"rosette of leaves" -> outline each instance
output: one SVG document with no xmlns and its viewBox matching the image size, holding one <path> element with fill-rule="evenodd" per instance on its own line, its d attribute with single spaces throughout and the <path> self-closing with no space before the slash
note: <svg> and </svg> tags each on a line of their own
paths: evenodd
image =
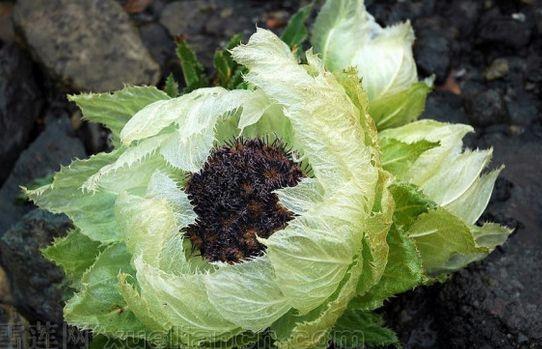
<svg viewBox="0 0 542 349">
<path fill-rule="evenodd" d="M 310 50 L 305 53 L 306 63 L 300 64 L 297 52 L 268 30 L 258 29 L 246 45 L 232 47 L 231 58 L 245 70 L 246 89 L 228 90 L 222 87 L 199 88 L 175 98 L 153 87 L 128 87 L 115 93 L 71 95 L 89 121 L 100 122 L 111 130 L 116 149 L 74 162 L 54 175 L 52 183 L 26 193 L 40 207 L 70 216 L 76 229 L 43 251 L 47 257 L 63 267 L 75 292 L 64 308 L 67 322 L 100 335 L 120 339 L 140 339 L 159 347 L 214 348 L 272 347 L 285 348 L 325 348 L 332 341 L 340 348 L 393 344 L 397 338 L 372 311 L 393 295 L 421 285 L 443 279 L 445 275 L 487 255 L 510 234 L 509 230 L 494 224 L 475 225 L 489 199 L 498 171 L 481 174 L 490 159 L 491 151 L 463 151 L 461 140 L 470 127 L 422 121 L 385 114 L 395 127 L 377 132 L 378 119 L 370 114 L 374 96 L 359 78 L 359 66 L 335 68 Z M 363 5 L 358 2 L 327 1 L 317 23 L 341 23 L 347 4 Z M 374 27 L 361 24 L 365 32 L 373 33 Z M 328 24 L 328 31 L 339 32 Z"/>
</svg>

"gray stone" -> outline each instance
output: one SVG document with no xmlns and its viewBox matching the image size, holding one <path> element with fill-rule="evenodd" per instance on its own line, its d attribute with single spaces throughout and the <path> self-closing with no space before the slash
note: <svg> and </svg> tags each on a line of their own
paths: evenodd
<svg viewBox="0 0 542 349">
<path fill-rule="evenodd" d="M 160 23 L 167 28 L 172 36 L 184 35 L 189 36 L 193 34 L 200 33 L 203 28 L 206 21 L 210 16 L 210 8 L 212 11 L 213 6 L 209 1 L 189 0 L 187 1 L 178 1 L 169 3 L 162 11 L 160 19 Z"/>
<path fill-rule="evenodd" d="M 165 6 L 161 14 L 160 22 L 168 31 L 171 36 L 175 37 L 179 36 L 187 39 L 190 46 L 197 54 L 204 66 L 208 68 L 212 66 L 214 50 L 218 48 L 220 38 L 215 37 L 204 32 L 205 25 L 213 18 L 213 12 L 216 12 L 216 5 L 211 1 L 190 0 L 188 1 L 182 1 L 172 2 Z"/>
<path fill-rule="evenodd" d="M 117 2 L 113 0 L 90 1 L 86 0 L 18 0 L 13 15 L 17 30 L 22 34 L 34 55 L 51 74 L 73 89 L 88 91 L 106 91 L 120 89 L 125 84 L 155 84 L 159 77 L 159 68 L 142 43 L 137 31 L 131 24 L 128 16 Z"/>
<path fill-rule="evenodd" d="M 498 13 L 498 11 L 490 11 L 482 16 L 477 34 L 478 38 L 477 42 L 481 44 L 492 45 L 502 45 L 516 49 L 522 48 L 528 44 L 532 33 L 528 23 L 514 18 L 510 15 L 508 16 L 504 16 Z"/>
<path fill-rule="evenodd" d="M 484 91 L 471 93 L 466 96 L 465 105 L 471 124 L 480 127 L 485 127 L 501 123 L 507 121 L 507 112 L 502 95 L 497 89 L 490 89 Z"/>
<path fill-rule="evenodd" d="M 501 176 L 514 185 L 508 200 L 504 202 L 496 202 L 493 198 L 487 210 L 488 215 L 485 219 L 491 219 L 495 218 L 501 221 L 506 222 L 503 218 L 511 217 L 518 221 L 524 232 L 517 234 L 523 245 L 529 248 L 537 248 L 542 251 L 542 219 L 542 202 L 539 197 L 542 190 L 542 183 L 539 178 L 542 171 L 542 139 L 540 128 L 537 129 L 533 126 L 524 133 L 514 136 L 499 132 L 485 133 L 478 143 L 479 148 L 487 148 L 491 145 L 494 149 L 493 156 L 493 163 L 506 166 Z"/>
<path fill-rule="evenodd" d="M 449 23 L 459 31 L 460 35 L 465 39 L 462 40 L 469 40 L 476 27 L 480 15 L 480 11 L 483 6 L 483 2 L 479 1 L 465 0 L 454 0 L 456 1 L 444 2 L 438 1 L 436 5 L 440 7 L 441 14 L 444 18 L 448 19 Z"/>
<path fill-rule="evenodd" d="M 31 322 L 39 321 L 61 323 L 63 318 L 62 311 L 64 300 L 64 293 L 66 289 L 63 271 L 42 256 L 40 250 L 50 244 L 54 238 L 64 236 L 71 227 L 71 221 L 64 215 L 55 215 L 39 209 L 35 209 L 24 216 L 22 220 L 5 233 L 0 239 L 0 261 L 8 276 L 10 283 L 13 301 L 18 310 Z"/>
<path fill-rule="evenodd" d="M 69 164 L 73 158 L 84 158 L 86 157 L 84 148 L 80 140 L 71 136 L 70 131 L 71 128 L 68 119 L 60 119 L 49 122 L 44 132 L 22 153 L 10 175 L 0 190 L 0 236 L 26 213 L 33 208 L 29 203 L 21 203 L 18 199 L 20 195 L 20 186 L 30 185 L 33 180 L 49 175 L 58 170 L 60 166 Z"/>
<path fill-rule="evenodd" d="M 204 66 L 208 68 L 212 66 L 214 51 L 222 44 L 235 34 L 240 33 L 246 36 L 255 31 L 256 19 L 262 15 L 262 8 L 251 6 L 249 1 L 231 0 L 189 0 L 185 1 L 175 1 L 166 5 L 161 13 L 160 22 L 169 32 L 173 36 L 181 36 L 187 39 L 188 43 L 198 55 Z"/>
<path fill-rule="evenodd" d="M 515 125 L 527 126 L 536 121 L 540 117 L 539 110 L 541 109 L 542 105 L 538 99 L 532 94 L 513 89 L 506 95 L 505 100 L 508 113 L 509 114 L 511 123 Z"/>
<path fill-rule="evenodd" d="M 447 320 L 448 326 L 443 326 L 442 338 L 448 338 L 447 345 L 457 348 L 478 348 L 484 345 L 494 348 L 518 348 L 522 343 L 529 347 L 535 348 L 542 345 L 542 299 L 539 292 L 542 288 L 542 279 L 533 277 L 542 273 L 542 251 L 521 246 L 517 235 L 505 244 L 503 252 L 497 251 L 489 258 L 480 264 L 471 267 L 456 274 L 450 282 L 446 283 L 439 295 L 441 321 Z"/>
<path fill-rule="evenodd" d="M 383 315 L 388 326 L 395 330 L 402 345 L 406 349 L 416 349 L 421 348 L 425 349 L 436 348 L 439 332 L 435 310 L 436 307 L 435 300 L 440 289 L 440 285 L 436 285 L 431 287 L 422 287 L 396 297 L 383 308 Z"/>
<path fill-rule="evenodd" d="M 430 18 L 419 18 L 414 24 L 417 38 L 414 44 L 414 53 L 417 65 L 421 72 L 426 76 L 435 74 L 437 82 L 442 82 L 446 79 L 449 69 L 451 52 L 449 36 L 451 32 L 446 22 L 442 19 L 438 17 L 432 17 Z"/>
<path fill-rule="evenodd" d="M 15 41 L 15 37 L 12 24 L 11 17 L 12 12 L 13 8 L 13 4 L 8 2 L 0 2 L 0 47 L 3 41 L 5 43 L 10 43 Z"/>
<path fill-rule="evenodd" d="M 444 122 L 463 123 L 468 123 L 469 121 L 467 116 L 463 107 L 463 102 L 461 96 L 448 92 L 438 91 L 429 94 L 424 112 L 421 117 L 424 119 L 432 119 Z"/>
<path fill-rule="evenodd" d="M 164 71 L 169 62 L 177 59 L 175 53 L 175 46 L 173 38 L 169 34 L 166 28 L 157 23 L 151 23 L 141 26 L 139 29 L 142 41 L 156 62 L 158 62 L 163 72 Z"/>
<path fill-rule="evenodd" d="M 33 65 L 28 56 L 14 44 L 8 44 L 0 49 L 0 165 L 0 185 L 6 179 L 21 151 L 25 148 L 35 121 L 43 104 L 42 96 L 33 75 Z"/>
</svg>

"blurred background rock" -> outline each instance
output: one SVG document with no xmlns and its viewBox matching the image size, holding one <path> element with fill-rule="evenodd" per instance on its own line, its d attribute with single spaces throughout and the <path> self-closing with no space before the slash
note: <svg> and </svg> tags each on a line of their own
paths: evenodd
<svg viewBox="0 0 542 349">
<path fill-rule="evenodd" d="M 214 49 L 224 45 L 233 34 L 242 33 L 246 39 L 257 25 L 280 32 L 290 17 L 304 1 L 224 0 L 192 0 L 176 1 L 154 0 L 0 0 L 0 324 L 8 324 L 11 329 L 48 322 L 62 326 L 61 309 L 65 295 L 62 272 L 41 257 L 39 250 L 64 233 L 70 224 L 66 218 L 39 211 L 20 196 L 19 186 L 39 185 L 36 180 L 46 177 L 75 158 L 81 158 L 109 149 L 107 132 L 99 126 L 87 124 L 64 95 L 83 91 L 104 92 L 121 88 L 126 83 L 162 86 L 170 72 L 181 82 L 182 77 L 175 51 L 174 37 L 185 37 L 211 74 Z M 482 219 L 494 220 L 516 228 L 514 236 L 487 259 L 456 274 L 446 283 L 418 289 L 391 300 L 382 311 L 391 327 L 398 331 L 405 348 L 542 348 L 542 150 L 542 4 L 537 0 L 366 0 L 367 6 L 382 25 L 411 19 L 417 36 L 414 51 L 421 77 L 436 75 L 437 88 L 429 97 L 424 117 L 443 121 L 468 123 L 475 127 L 476 133 L 468 137 L 469 148 L 495 147 L 493 165 L 505 164 L 506 168 L 498 181 L 489 208 Z M 62 331 L 56 337 L 75 349 L 84 346 Z M 0 335 L 0 347 L 13 339 Z"/>
</svg>

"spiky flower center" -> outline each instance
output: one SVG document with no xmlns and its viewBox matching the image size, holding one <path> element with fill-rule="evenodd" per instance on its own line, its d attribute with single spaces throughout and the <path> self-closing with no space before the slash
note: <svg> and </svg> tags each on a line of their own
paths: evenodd
<svg viewBox="0 0 542 349">
<path fill-rule="evenodd" d="M 280 142 L 267 143 L 263 140 L 238 140 L 214 150 L 201 170 L 191 175 L 185 189 L 198 217 L 195 223 L 187 228 L 186 235 L 207 260 L 234 263 L 263 253 L 265 246 L 258 242 L 256 236 L 267 238 L 276 231 L 284 228 L 293 217 L 291 212 L 279 204 L 277 195 L 272 192 L 280 188 L 296 185 L 304 175 L 298 164 L 292 160 L 291 155 Z"/>
</svg>

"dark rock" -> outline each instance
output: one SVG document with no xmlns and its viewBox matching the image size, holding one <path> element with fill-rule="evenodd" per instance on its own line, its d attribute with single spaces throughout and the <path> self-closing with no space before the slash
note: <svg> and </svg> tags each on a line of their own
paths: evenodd
<svg viewBox="0 0 542 349">
<path fill-rule="evenodd" d="M 427 100 L 425 110 L 421 117 L 424 119 L 433 119 L 444 122 L 448 122 L 468 124 L 469 120 L 463 107 L 463 102 L 461 97 L 449 92 L 437 91 L 430 94 Z"/>
<path fill-rule="evenodd" d="M 539 100 L 531 94 L 513 89 L 507 94 L 505 98 L 507 111 L 510 117 L 511 123 L 515 125 L 527 126 L 536 120 L 542 118 L 539 114 L 540 104 Z"/>
<path fill-rule="evenodd" d="M 28 211 L 32 209 L 32 205 L 19 202 L 20 193 L 20 186 L 26 186 L 32 183 L 36 179 L 47 176 L 58 170 L 60 166 L 69 164 L 74 157 L 82 158 L 86 157 L 84 149 L 80 140 L 71 136 L 71 127 L 67 119 L 61 119 L 59 120 L 51 120 L 42 134 L 22 153 L 10 175 L 0 190 L 0 236 L 13 224 Z"/>
<path fill-rule="evenodd" d="M 13 4 L 8 2 L 0 2 L 0 47 L 2 46 L 2 42 L 5 43 L 11 43 L 15 41 L 15 36 L 12 25 L 11 16 L 13 8 Z"/>
<path fill-rule="evenodd" d="M 28 326 L 27 322 L 17 311 L 13 306 L 6 304 L 0 304 L 0 327 L 3 331 L 0 331 L 0 344 L 2 348 L 26 348 L 27 342 L 25 341 L 24 328 Z"/>
<path fill-rule="evenodd" d="M 542 251 L 542 219 L 542 202 L 539 197 L 542 190 L 542 183 L 539 179 L 542 168 L 542 136 L 533 125 L 522 134 L 514 136 L 501 132 L 486 132 L 480 139 L 478 144 L 480 148 L 486 148 L 490 146 L 494 147 L 493 164 L 506 166 L 501 177 L 514 185 L 509 200 L 500 203 L 492 201 L 486 212 L 492 216 L 505 217 L 511 217 L 520 222 L 524 229 L 522 234 L 518 233 L 516 238 L 521 240 L 524 245 L 533 248 L 537 246 Z"/>
<path fill-rule="evenodd" d="M 19 0 L 15 6 L 14 19 L 18 31 L 22 34 L 36 58 L 42 63 L 50 74 L 60 79 L 63 83 L 76 90 L 105 91 L 120 89 L 125 84 L 155 84 L 159 77 L 159 68 L 142 43 L 137 31 L 132 26 L 127 15 L 118 3 L 112 0 L 94 1 L 48 0 Z"/>
<path fill-rule="evenodd" d="M 209 69 L 212 65 L 214 50 L 218 47 L 220 39 L 214 37 L 204 32 L 205 24 L 210 21 L 216 9 L 216 5 L 210 1 L 188 0 L 190 1 L 182 1 L 172 2 L 166 5 L 162 12 L 160 19 L 160 23 L 167 29 L 171 36 L 175 37 L 180 36 L 187 39 L 190 46 L 197 54 L 203 65 Z"/>
<path fill-rule="evenodd" d="M 439 2 L 437 3 L 438 11 L 444 18 L 447 18 L 452 25 L 457 28 L 462 37 L 468 37 L 475 30 L 482 7 L 482 2 L 469 0 L 455 0 L 457 1 Z"/>
<path fill-rule="evenodd" d="M 503 202 L 507 200 L 511 197 L 511 193 L 514 186 L 513 183 L 501 176 L 497 178 L 491 200 L 495 202 Z"/>
<path fill-rule="evenodd" d="M 247 36 L 254 31 L 257 18 L 262 15 L 262 9 L 254 6 L 250 6 L 250 1 L 240 1 L 226 0 L 222 1 L 202 0 L 188 0 L 168 3 L 162 11 L 160 22 L 169 32 L 173 36 L 181 36 L 186 38 L 189 44 L 198 55 L 205 67 L 211 68 L 214 51 L 235 34 L 241 33 Z"/>
<path fill-rule="evenodd" d="M 50 244 L 54 238 L 64 236 L 71 227 L 71 223 L 68 218 L 62 215 L 54 215 L 39 209 L 35 209 L 24 216 L 22 220 L 5 233 L 0 240 L 0 256 L 2 265 L 8 275 L 12 292 L 13 301 L 20 312 L 32 322 L 37 321 L 62 323 L 62 310 L 64 299 L 64 276 L 61 270 L 42 256 L 40 250 Z"/>
<path fill-rule="evenodd" d="M 506 108 L 502 97 L 499 91 L 494 89 L 490 89 L 478 93 L 474 93 L 467 96 L 465 102 L 465 107 L 472 125 L 483 127 L 504 122 L 506 121 Z"/>
<path fill-rule="evenodd" d="M 378 21 L 387 25 L 390 25 L 407 20 L 412 20 L 422 16 L 426 16 L 433 13 L 437 1 L 431 0 L 399 1 L 366 0 L 365 3 L 369 11 Z"/>
<path fill-rule="evenodd" d="M 542 67 L 542 54 L 539 52 L 533 52 L 528 56 L 527 61 L 527 66 L 526 68 L 529 73 L 527 77 L 528 80 L 534 82 L 538 83 L 542 83 L 542 69 L 539 68 Z M 540 45 L 538 49 L 542 49 L 542 45 Z"/>
<path fill-rule="evenodd" d="M 424 348 L 435 348 L 438 338 L 438 324 L 434 313 L 437 298 L 441 285 L 436 285 L 429 287 L 419 288 L 401 295 L 388 302 L 382 310 L 387 325 L 397 332 L 400 341 L 405 349 Z"/>
<path fill-rule="evenodd" d="M 174 1 L 165 6 L 160 17 L 160 23 L 167 28 L 172 36 L 185 35 L 189 36 L 192 34 L 200 33 L 204 26 L 205 21 L 210 15 L 210 11 L 212 7 L 211 3 L 207 1 L 190 0 L 188 1 Z"/>
<path fill-rule="evenodd" d="M 94 123 L 89 122 L 85 122 L 79 131 L 78 135 L 83 138 L 85 148 L 89 154 L 94 154 L 105 151 L 107 152 L 112 150 L 111 139 L 111 134 L 106 128 L 101 125 Z"/>
<path fill-rule="evenodd" d="M 533 275 L 542 275 L 542 253 L 539 248 L 526 248 L 515 241 L 516 235 L 505 245 L 504 252 L 497 251 L 489 258 L 482 262 L 456 274 L 451 281 L 445 284 L 439 297 L 441 321 L 447 320 L 447 325 L 442 327 L 442 338 L 446 338 L 445 345 L 457 348 L 517 348 L 522 344 L 533 348 L 542 345 L 542 299 L 539 292 L 542 287 L 542 278 L 533 278 Z"/>
<path fill-rule="evenodd" d="M 414 54 L 418 68 L 423 75 L 428 75 L 435 74 L 437 82 L 443 82 L 446 78 L 449 70 L 451 53 L 448 35 L 450 35 L 449 30 L 443 20 L 437 17 L 425 18 L 418 20 L 414 23 L 417 38 L 414 45 Z"/>
<path fill-rule="evenodd" d="M 28 56 L 14 44 L 8 44 L 0 49 L 0 141 L 0 185 L 6 179 L 20 153 L 26 146 L 36 118 L 40 112 L 43 103 L 42 96 L 33 75 L 33 65 Z"/>
<path fill-rule="evenodd" d="M 532 13 L 533 13 L 536 26 L 537 32 L 540 36 L 542 33 L 542 3 L 538 0 L 533 4 Z"/>
<path fill-rule="evenodd" d="M 255 24 L 262 15 L 263 10 L 256 8 L 252 8 L 238 1 L 231 1 L 226 2 L 216 9 L 209 21 L 205 23 L 205 32 L 226 40 L 237 33 L 252 34 L 255 30 Z M 238 16 L 239 12 L 244 14 L 242 16 Z"/>
<path fill-rule="evenodd" d="M 510 48 L 517 49 L 524 47 L 529 43 L 531 36 L 531 29 L 527 22 L 508 16 L 501 15 L 495 11 L 490 11 L 483 16 L 481 20 L 478 32 L 478 43 L 480 44 L 493 45 L 493 47 L 498 47 L 498 45 L 503 45 Z"/>
<path fill-rule="evenodd" d="M 512 56 L 506 58 L 509 67 L 508 71 L 506 75 L 503 79 L 506 83 L 505 87 L 507 91 L 513 90 L 515 93 L 519 93 L 523 91 L 525 87 L 525 77 L 532 73 L 528 71 L 528 64 L 527 60 L 521 57 L 516 56 Z M 496 81 L 497 84 L 502 85 L 502 81 Z"/>
<path fill-rule="evenodd" d="M 169 35 L 167 30 L 161 25 L 157 23 L 151 23 L 140 27 L 139 29 L 142 40 L 155 61 L 160 65 L 162 72 L 166 72 L 166 66 L 172 61 L 176 59 L 175 50 L 175 46 L 173 38 Z"/>
</svg>

